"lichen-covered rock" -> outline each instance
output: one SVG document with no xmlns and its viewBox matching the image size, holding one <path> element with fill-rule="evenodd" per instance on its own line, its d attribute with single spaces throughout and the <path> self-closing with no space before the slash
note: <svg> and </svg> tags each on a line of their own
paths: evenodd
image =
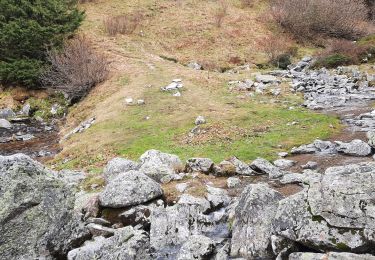
<svg viewBox="0 0 375 260">
<path fill-rule="evenodd" d="M 188 241 L 183 244 L 179 252 L 178 259 L 179 260 L 190 260 L 195 259 L 199 260 L 206 259 L 213 255 L 213 252 L 215 248 L 215 242 L 211 239 L 205 236 L 201 235 L 194 235 L 190 237 L 189 237 Z"/>
<path fill-rule="evenodd" d="M 174 174 L 180 170 L 183 169 L 183 165 L 181 161 L 178 156 L 166 153 L 156 150 L 149 150 L 142 155 L 139 160 L 140 162 L 140 166 L 139 171 L 145 174 L 155 180 L 159 182 L 167 176 L 173 177 Z"/>
<path fill-rule="evenodd" d="M 107 183 L 114 178 L 119 174 L 123 172 L 127 172 L 131 170 L 135 170 L 139 167 L 138 163 L 135 162 L 127 159 L 117 157 L 108 162 L 103 172 L 104 179 L 105 179 Z"/>
<path fill-rule="evenodd" d="M 100 205 L 104 207 L 119 208 L 138 205 L 152 200 L 162 196 L 163 192 L 161 186 L 151 178 L 140 172 L 136 171 L 128 171 L 130 172 L 121 173 L 107 184 L 104 191 L 99 195 Z"/>
<path fill-rule="evenodd" d="M 262 158 L 257 158 L 259 159 L 254 160 L 250 165 L 251 168 L 257 172 L 261 174 L 266 174 L 268 175 L 270 179 L 274 179 L 279 178 L 286 174 L 287 172 L 284 171 L 275 166 L 268 161 Z"/>
<path fill-rule="evenodd" d="M 239 178 L 235 177 L 231 177 L 227 179 L 227 187 L 230 188 L 234 188 L 240 185 L 241 181 Z"/>
<path fill-rule="evenodd" d="M 244 190 L 241 195 L 237 206 L 235 212 L 232 235 L 231 256 L 236 257 L 243 257 L 251 259 L 260 258 L 272 258 L 273 254 L 271 248 L 271 243 L 270 238 L 273 232 L 272 223 L 275 216 L 279 201 L 284 198 L 281 194 L 273 190 L 267 184 L 249 184 Z"/>
<path fill-rule="evenodd" d="M 213 175 L 216 176 L 222 177 L 225 176 L 225 177 L 232 176 L 236 174 L 236 169 L 235 165 L 228 161 L 223 161 L 217 165 L 214 165 L 213 170 Z"/>
<path fill-rule="evenodd" d="M 236 157 L 233 157 L 228 160 L 228 161 L 232 163 L 235 167 L 236 169 L 236 173 L 240 175 L 251 176 L 251 175 L 255 175 L 254 171 L 253 171 L 249 165 L 241 161 Z"/>
<path fill-rule="evenodd" d="M 227 191 L 223 189 L 217 188 L 211 186 L 207 186 L 207 191 L 206 198 L 210 203 L 211 209 L 217 209 L 228 206 L 231 200 L 229 196 L 228 195 Z"/>
<path fill-rule="evenodd" d="M 149 254 L 148 250 L 149 244 L 149 239 L 146 232 L 129 227 L 127 227 L 116 230 L 114 236 L 107 238 L 101 237 L 97 237 L 92 241 L 88 241 L 81 247 L 73 250 L 68 253 L 68 260 L 90 260 L 94 259 L 111 260 L 123 259 L 130 260 L 149 260 L 153 259 Z"/>
<path fill-rule="evenodd" d="M 352 141 L 348 143 L 347 143 L 336 141 L 337 147 L 337 151 L 348 155 L 357 156 L 367 156 L 371 154 L 372 150 L 371 146 L 362 140 L 356 139 Z"/>
<path fill-rule="evenodd" d="M 297 253 L 293 253 L 289 255 L 289 260 L 375 260 L 375 256 L 367 254 L 362 254 L 362 255 L 350 253 L 346 253 L 332 252 L 324 254 L 316 253 L 305 253 L 299 252 Z"/>
<path fill-rule="evenodd" d="M 291 167 L 295 165 L 296 163 L 295 161 L 286 159 L 278 159 L 273 162 L 275 166 L 276 166 L 282 169 L 286 169 Z"/>
<path fill-rule="evenodd" d="M 373 180 L 375 176 L 375 163 L 362 163 L 360 164 L 329 168 L 320 178 L 311 178 L 307 181 L 308 185 L 304 190 L 281 201 L 279 205 L 274 223 L 275 232 L 279 235 L 299 243 L 305 246 L 318 251 L 333 250 L 361 253 L 375 253 L 373 245 L 375 241 L 375 224 L 373 220 L 375 217 L 375 188 L 373 184 Z"/>
<path fill-rule="evenodd" d="M 74 246 L 79 246 L 83 239 L 89 235 L 88 232 L 80 221 L 80 217 L 76 216 L 73 210 L 75 198 L 74 193 L 74 187 L 61 180 L 56 178 L 53 173 L 27 156 L 22 154 L 18 154 L 10 156 L 0 156 L 0 259 L 34 259 L 42 257 L 46 259 L 63 256 Z"/>
<path fill-rule="evenodd" d="M 211 172 L 214 165 L 214 163 L 211 159 L 207 158 L 191 158 L 187 160 L 186 165 L 186 171 L 189 172 L 194 172 L 209 173 Z"/>
</svg>

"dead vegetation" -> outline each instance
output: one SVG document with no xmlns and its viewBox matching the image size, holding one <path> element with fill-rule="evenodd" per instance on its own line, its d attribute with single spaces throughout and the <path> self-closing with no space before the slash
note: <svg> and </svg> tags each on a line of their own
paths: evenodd
<svg viewBox="0 0 375 260">
<path fill-rule="evenodd" d="M 135 11 L 130 13 L 106 18 L 104 22 L 105 31 L 111 36 L 114 36 L 118 34 L 132 34 L 137 28 L 140 24 L 143 18 L 143 15 L 141 11 Z"/>
</svg>

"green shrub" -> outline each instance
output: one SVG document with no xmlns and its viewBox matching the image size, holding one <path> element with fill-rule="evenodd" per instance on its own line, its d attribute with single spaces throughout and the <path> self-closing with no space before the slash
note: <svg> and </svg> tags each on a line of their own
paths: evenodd
<svg viewBox="0 0 375 260">
<path fill-rule="evenodd" d="M 338 54 L 333 54 L 328 56 L 319 58 L 316 62 L 315 61 L 314 67 L 318 67 L 333 68 L 340 66 L 349 65 L 351 62 L 352 64 L 352 59 L 346 55 L 337 53 Z"/>
<path fill-rule="evenodd" d="M 288 66 L 292 63 L 291 60 L 291 55 L 287 53 L 285 54 L 279 55 L 279 56 L 275 58 L 272 62 L 272 65 L 281 69 L 287 69 Z"/>
<path fill-rule="evenodd" d="M 77 9 L 75 0 L 15 0 L 0 0 L 0 83 L 11 85 L 18 84 L 29 87 L 33 87 L 37 86 L 39 77 L 46 62 L 46 49 L 61 47 L 65 38 L 69 37 L 79 26 L 85 14 Z"/>
</svg>

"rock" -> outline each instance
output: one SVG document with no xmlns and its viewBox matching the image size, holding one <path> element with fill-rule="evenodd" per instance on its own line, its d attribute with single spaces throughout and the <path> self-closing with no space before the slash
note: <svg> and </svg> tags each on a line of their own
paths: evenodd
<svg viewBox="0 0 375 260">
<path fill-rule="evenodd" d="M 26 103 L 22 108 L 20 112 L 20 114 L 25 116 L 29 116 L 31 108 L 30 104 L 28 103 Z"/>
<path fill-rule="evenodd" d="M 186 165 L 186 171 L 191 173 L 192 172 L 198 172 L 205 173 L 207 174 L 211 172 L 214 165 L 214 163 L 211 159 L 207 158 L 191 158 L 187 160 Z"/>
<path fill-rule="evenodd" d="M 334 142 L 337 144 L 337 151 L 348 155 L 357 156 L 367 156 L 371 154 L 372 153 L 372 149 L 371 148 L 368 144 L 361 140 L 357 139 L 354 140 L 348 143 L 346 143 L 338 141 Z"/>
<path fill-rule="evenodd" d="M 278 159 L 273 162 L 275 166 L 280 167 L 278 168 L 284 169 L 289 168 L 295 165 L 296 163 L 296 162 L 292 160 L 282 159 Z"/>
<path fill-rule="evenodd" d="M 134 101 L 133 98 L 125 98 L 125 104 L 128 105 L 134 105 Z"/>
<path fill-rule="evenodd" d="M 0 203 L 1 207 L 0 214 L 0 259 L 51 259 L 61 257 L 75 246 L 79 246 L 89 235 L 88 231 L 73 211 L 75 198 L 74 193 L 74 187 L 68 185 L 63 181 L 54 177 L 53 173 L 37 162 L 25 155 L 21 154 L 17 154 L 10 156 L 0 156 Z"/>
<path fill-rule="evenodd" d="M 194 235 L 190 237 L 189 237 L 188 241 L 183 244 L 181 248 L 178 256 L 178 260 L 204 259 L 206 259 L 213 255 L 213 252 L 215 248 L 215 242 L 211 239 L 205 236 L 201 235 Z"/>
<path fill-rule="evenodd" d="M 240 185 L 241 181 L 239 178 L 235 177 L 231 177 L 227 179 L 227 187 L 230 188 L 234 188 Z"/>
<path fill-rule="evenodd" d="M 173 96 L 176 97 L 181 97 L 181 92 L 177 91 L 174 93 L 173 92 Z"/>
<path fill-rule="evenodd" d="M 176 186 L 175 186 L 177 190 L 181 193 L 182 193 L 187 189 L 189 185 L 186 183 L 178 183 L 180 184 L 176 184 Z"/>
<path fill-rule="evenodd" d="M 16 135 L 15 138 L 17 141 L 27 141 L 31 140 L 35 138 L 35 136 L 31 134 L 25 134 L 23 135 Z"/>
<path fill-rule="evenodd" d="M 276 234 L 287 238 L 313 250 L 323 251 L 328 250 L 355 252 L 374 252 L 373 248 L 373 244 L 375 240 L 375 225 L 373 221 L 375 204 L 375 189 L 371 182 L 375 176 L 375 162 L 328 168 L 325 173 L 318 178 L 312 178 L 307 175 L 305 180 L 308 184 L 304 190 L 280 201 L 273 224 Z"/>
<path fill-rule="evenodd" d="M 245 163 L 241 161 L 236 157 L 233 157 L 228 160 L 228 161 L 232 163 L 235 167 L 236 169 L 236 173 L 240 175 L 248 176 L 255 175 L 254 171 L 252 170 L 250 166 Z"/>
<path fill-rule="evenodd" d="M 0 109 L 0 119 L 7 119 L 13 117 L 17 116 L 16 115 L 12 109 L 8 108 L 3 108 L 5 109 Z"/>
<path fill-rule="evenodd" d="M 58 172 L 55 172 L 54 175 L 58 178 L 62 180 L 69 185 L 73 185 L 77 186 L 86 178 L 86 174 L 85 173 L 80 171 L 66 170 L 62 170 Z"/>
<path fill-rule="evenodd" d="M 257 172 L 261 174 L 266 174 L 268 175 L 270 179 L 274 179 L 279 178 L 286 174 L 286 172 L 285 172 L 273 165 L 268 161 L 264 159 L 260 158 L 259 158 L 255 160 L 250 164 L 250 167 Z"/>
<path fill-rule="evenodd" d="M 95 195 L 88 200 L 82 209 L 84 215 L 84 219 L 86 219 L 91 218 L 89 217 L 96 218 L 99 214 L 99 196 L 97 195 Z"/>
<path fill-rule="evenodd" d="M 119 215 L 121 222 L 124 226 L 128 226 L 130 225 L 134 227 L 140 225 L 141 225 L 143 229 L 149 229 L 150 225 L 150 217 L 152 210 L 152 206 L 138 205 L 124 212 Z"/>
<path fill-rule="evenodd" d="M 67 134 L 62 138 L 62 141 L 65 140 L 69 139 L 73 134 L 80 133 L 84 132 L 84 131 L 92 126 L 95 122 L 95 117 L 93 117 L 79 124 L 79 126 L 74 129 Z"/>
<path fill-rule="evenodd" d="M 284 158 L 288 156 L 288 153 L 286 152 L 282 152 L 278 153 L 278 155 L 280 158 Z"/>
<path fill-rule="evenodd" d="M 366 135 L 368 139 L 368 143 L 371 147 L 375 148 L 375 131 L 368 131 L 366 134 Z"/>
<path fill-rule="evenodd" d="M 301 168 L 304 169 L 310 169 L 314 170 L 318 168 L 318 164 L 317 162 L 309 161 L 304 165 L 301 165 Z"/>
<path fill-rule="evenodd" d="M 291 151 L 292 154 L 310 154 L 315 153 L 332 154 L 337 153 L 335 144 L 329 141 L 324 141 L 317 139 L 312 144 L 304 145 L 303 145 L 299 147 L 294 147 Z"/>
<path fill-rule="evenodd" d="M 271 249 L 270 238 L 273 232 L 272 223 L 275 216 L 279 201 L 284 198 L 281 194 L 273 190 L 266 184 L 249 184 L 244 190 L 241 195 L 237 206 L 235 212 L 232 235 L 231 256 L 234 257 L 243 257 L 249 259 L 268 259 L 268 258 L 272 259 L 273 255 Z"/>
<path fill-rule="evenodd" d="M 231 200 L 229 196 L 228 195 L 227 191 L 223 189 L 217 188 L 207 185 L 207 192 L 208 192 L 205 197 L 210 203 L 210 208 L 211 210 L 215 209 L 215 210 L 228 206 Z"/>
<path fill-rule="evenodd" d="M 195 125 L 199 125 L 204 124 L 206 123 L 206 119 L 202 116 L 198 116 L 195 121 Z"/>
<path fill-rule="evenodd" d="M 133 227 L 125 227 L 115 230 L 115 235 L 109 238 L 97 237 L 92 241 L 88 241 L 81 247 L 73 250 L 68 253 L 68 260 L 85 260 L 100 259 L 113 260 L 117 259 L 136 260 L 151 260 L 152 258 L 148 252 L 149 240 L 146 232 L 141 230 L 134 229 Z"/>
<path fill-rule="evenodd" d="M 186 66 L 195 70 L 201 70 L 203 69 L 201 65 L 194 61 L 191 62 Z"/>
<path fill-rule="evenodd" d="M 175 91 L 181 88 L 183 88 L 182 80 L 180 79 L 177 79 L 173 80 L 170 84 L 166 86 L 161 88 L 162 91 Z"/>
<path fill-rule="evenodd" d="M 226 177 L 235 175 L 236 173 L 236 167 L 231 162 L 227 161 L 222 161 L 220 164 L 216 165 L 214 165 L 213 170 L 213 174 L 216 176 L 226 176 Z"/>
<path fill-rule="evenodd" d="M 141 156 L 139 160 L 140 162 L 140 166 L 139 171 L 145 174 L 155 180 L 160 182 L 164 178 L 162 177 L 168 176 L 172 178 L 175 173 L 183 169 L 183 165 L 181 161 L 178 156 L 166 153 L 156 150 L 148 150 Z"/>
<path fill-rule="evenodd" d="M 358 254 L 348 253 L 330 252 L 325 254 L 321 253 L 303 253 L 299 252 L 297 253 L 293 253 L 289 255 L 289 260 L 375 260 L 375 256 L 367 254 Z"/>
<path fill-rule="evenodd" d="M 163 192 L 160 185 L 156 182 L 144 174 L 140 172 L 136 171 L 128 171 L 130 172 L 121 173 L 107 184 L 104 191 L 99 195 L 100 205 L 104 207 L 119 208 L 138 205 L 152 200 L 162 196 Z"/>
<path fill-rule="evenodd" d="M 138 99 L 137 102 L 138 105 L 144 105 L 145 103 L 146 102 L 142 99 Z"/>
<path fill-rule="evenodd" d="M 271 235 L 271 244 L 273 253 L 276 257 L 276 260 L 286 259 L 288 255 L 292 252 L 298 251 L 298 249 L 295 243 L 295 242 L 292 241 L 283 237 L 274 235 Z"/>
<path fill-rule="evenodd" d="M 277 83 L 278 81 L 278 80 L 275 76 L 269 75 L 257 75 L 256 77 L 256 81 L 260 83 L 268 84 L 269 83 Z"/>
<path fill-rule="evenodd" d="M 115 229 L 102 226 L 103 225 L 93 223 L 89 223 L 87 226 L 87 227 L 92 235 L 95 237 L 95 236 L 99 236 L 108 237 L 113 235 L 115 230 Z"/>
<path fill-rule="evenodd" d="M 296 184 L 303 183 L 304 177 L 304 175 L 303 174 L 295 173 L 285 174 L 280 180 L 280 183 L 285 184 Z"/>
<path fill-rule="evenodd" d="M 60 108 L 59 104 L 53 104 L 51 108 L 50 113 L 53 115 L 57 115 L 58 113 L 59 108 Z"/>
<path fill-rule="evenodd" d="M 103 172 L 104 179 L 105 179 L 107 183 L 114 178 L 119 174 L 123 172 L 127 172 L 133 170 L 137 170 L 139 166 L 136 162 L 126 159 L 117 157 L 108 162 Z"/>
<path fill-rule="evenodd" d="M 0 129 L 3 128 L 7 129 L 11 129 L 12 127 L 12 125 L 8 120 L 4 119 L 0 119 Z"/>
<path fill-rule="evenodd" d="M 109 227 L 107 226 L 111 226 L 111 222 L 108 221 L 102 218 L 95 218 L 91 217 L 89 218 L 84 222 L 89 223 L 91 223 L 99 225 Z"/>
</svg>

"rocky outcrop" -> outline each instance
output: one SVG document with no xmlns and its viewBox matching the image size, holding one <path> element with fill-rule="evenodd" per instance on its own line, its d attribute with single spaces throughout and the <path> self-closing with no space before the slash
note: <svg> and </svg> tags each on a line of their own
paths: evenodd
<svg viewBox="0 0 375 260">
<path fill-rule="evenodd" d="M 273 232 L 272 223 L 278 206 L 278 202 L 283 198 L 283 196 L 269 187 L 265 184 L 251 184 L 245 188 L 241 195 L 240 199 L 235 211 L 232 235 L 231 256 L 236 257 L 240 256 L 250 259 L 254 259 L 259 258 L 263 259 L 272 258 L 273 255 L 271 247 L 271 242 L 270 238 Z"/>
<path fill-rule="evenodd" d="M 73 211 L 75 198 L 74 193 L 74 187 L 61 179 L 57 179 L 52 172 L 33 160 L 26 156 L 21 154 L 17 154 L 12 156 L 0 156 L 0 203 L 1 207 L 0 212 L 0 259 L 25 259 L 36 258 L 51 259 L 54 257 L 64 256 L 71 248 L 78 246 L 89 236 L 88 232 L 80 221 L 80 217 L 76 216 Z"/>
<path fill-rule="evenodd" d="M 105 207 L 116 208 L 121 208 L 125 207 L 138 205 L 152 200 L 162 196 L 163 192 L 160 185 L 156 182 L 144 174 L 140 172 L 136 171 L 129 171 L 120 174 L 108 183 L 104 191 L 100 194 L 99 198 L 101 206 Z"/>
</svg>

